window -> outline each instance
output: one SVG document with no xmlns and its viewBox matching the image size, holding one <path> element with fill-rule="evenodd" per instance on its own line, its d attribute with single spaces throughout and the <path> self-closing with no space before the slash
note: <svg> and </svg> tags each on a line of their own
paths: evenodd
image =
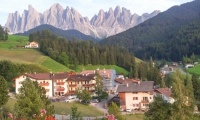
<svg viewBox="0 0 200 120">
<path fill-rule="evenodd" d="M 138 97 L 133 97 L 133 100 L 138 100 Z"/>
<path fill-rule="evenodd" d="M 133 104 L 133 107 L 135 107 L 135 104 Z"/>
<path fill-rule="evenodd" d="M 143 100 L 147 101 L 148 99 L 148 97 L 143 97 Z"/>
<path fill-rule="evenodd" d="M 151 97 L 150 98 L 151 100 Z"/>
<path fill-rule="evenodd" d="M 132 94 L 138 94 L 138 92 L 132 92 Z"/>
</svg>

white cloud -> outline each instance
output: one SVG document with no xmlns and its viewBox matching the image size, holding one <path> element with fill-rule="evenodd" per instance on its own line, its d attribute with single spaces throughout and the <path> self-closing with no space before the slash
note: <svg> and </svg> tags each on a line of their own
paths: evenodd
<svg viewBox="0 0 200 120">
<path fill-rule="evenodd" d="M 59 3 L 65 9 L 67 6 L 75 8 L 80 14 L 84 16 L 88 16 L 91 20 L 91 17 L 98 13 L 100 9 L 103 9 L 104 11 L 108 11 L 111 6 L 114 10 L 117 5 L 121 6 L 119 7 L 124 7 L 130 10 L 131 10 L 131 14 L 136 13 L 140 15 L 144 13 L 149 13 L 153 11 L 154 10 L 159 10 L 163 11 L 169 8 L 174 5 L 179 5 L 186 2 L 193 1 L 191 0 L 0 0 L 0 21 L 1 19 L 0 24 L 4 25 L 6 22 L 9 13 L 14 13 L 15 11 L 19 11 L 21 15 L 24 10 L 24 9 L 28 9 L 28 5 L 32 5 L 37 11 L 42 13 L 46 10 L 50 8 L 54 3 Z"/>
</svg>

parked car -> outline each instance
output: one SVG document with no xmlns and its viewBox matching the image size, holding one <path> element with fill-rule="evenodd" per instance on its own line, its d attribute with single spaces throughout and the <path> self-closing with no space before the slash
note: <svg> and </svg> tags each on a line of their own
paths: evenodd
<svg viewBox="0 0 200 120">
<path fill-rule="evenodd" d="M 126 112 L 131 112 L 131 109 L 126 109 Z"/>
<path fill-rule="evenodd" d="M 99 102 L 98 99 L 93 99 L 89 102 L 94 103 L 98 103 Z"/>
</svg>

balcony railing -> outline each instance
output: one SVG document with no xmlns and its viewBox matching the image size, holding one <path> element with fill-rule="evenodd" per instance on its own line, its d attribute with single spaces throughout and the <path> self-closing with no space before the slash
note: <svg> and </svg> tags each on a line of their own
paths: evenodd
<svg viewBox="0 0 200 120">
<path fill-rule="evenodd" d="M 69 87 L 76 87 L 78 85 L 76 84 L 69 84 Z"/>
<path fill-rule="evenodd" d="M 141 103 L 149 103 L 149 100 L 141 100 Z"/>
<path fill-rule="evenodd" d="M 75 94 L 75 90 L 71 90 L 67 92 L 66 95 Z"/>
<path fill-rule="evenodd" d="M 88 92 L 94 92 L 96 90 L 88 90 Z"/>
<path fill-rule="evenodd" d="M 66 89 L 64 88 L 57 88 L 57 91 L 64 91 Z"/>
<path fill-rule="evenodd" d="M 49 83 L 39 83 L 39 86 L 49 86 Z"/>
<path fill-rule="evenodd" d="M 64 85 L 66 83 L 64 82 L 57 82 L 56 85 Z"/>
<path fill-rule="evenodd" d="M 83 87 L 91 87 L 95 85 L 96 84 L 82 84 Z"/>
<path fill-rule="evenodd" d="M 16 87 L 16 84 L 12 84 L 13 87 Z"/>
</svg>

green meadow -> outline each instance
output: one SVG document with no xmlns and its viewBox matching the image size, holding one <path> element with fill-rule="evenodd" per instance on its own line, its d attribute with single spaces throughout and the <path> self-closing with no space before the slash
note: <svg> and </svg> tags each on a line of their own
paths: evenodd
<svg viewBox="0 0 200 120">
<path fill-rule="evenodd" d="M 10 60 L 11 62 L 18 63 L 29 64 L 33 64 L 37 65 L 50 72 L 51 71 L 55 73 L 56 72 L 63 72 L 72 71 L 72 70 L 65 66 L 59 63 L 47 56 L 42 53 L 37 49 L 30 49 L 20 48 L 16 48 L 16 46 L 23 46 L 28 42 L 28 38 L 29 37 L 25 36 L 9 35 L 8 40 L 6 41 L 0 41 L 0 60 Z M 98 68 L 101 69 L 112 69 L 116 70 L 117 73 L 124 73 L 125 77 L 126 76 L 130 73 L 128 71 L 118 66 L 114 65 L 98 65 L 84 66 L 80 65 L 78 68 L 77 72 L 81 72 L 81 71 L 83 68 L 87 70 L 93 70 Z M 140 62 L 141 60 L 136 58 L 136 62 Z"/>
<path fill-rule="evenodd" d="M 200 76 L 200 64 L 196 65 L 192 68 L 188 68 L 185 70 L 191 74 L 193 74 L 193 73 L 199 76 Z"/>
</svg>

